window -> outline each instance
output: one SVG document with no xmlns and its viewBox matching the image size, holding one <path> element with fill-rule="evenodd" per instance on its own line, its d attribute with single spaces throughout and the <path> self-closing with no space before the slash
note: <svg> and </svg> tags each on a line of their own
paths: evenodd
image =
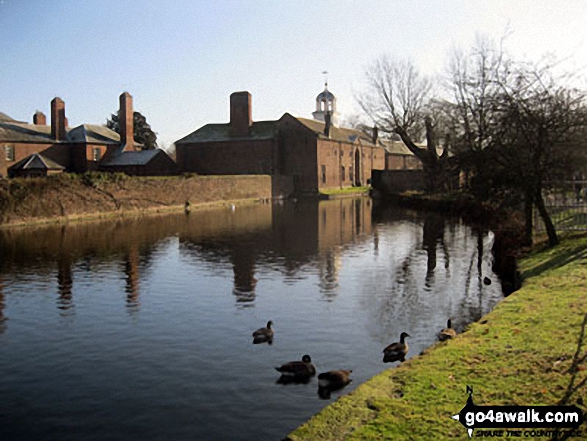
<svg viewBox="0 0 587 441">
<path fill-rule="evenodd" d="M 100 161 L 101 151 L 99 147 L 94 147 L 93 150 L 93 156 L 92 156 L 94 161 Z"/>
<path fill-rule="evenodd" d="M 344 183 L 345 179 L 345 167 L 343 166 L 341 168 L 341 172 L 342 180 Z"/>
<path fill-rule="evenodd" d="M 15 153 L 14 146 L 10 145 L 6 145 L 5 148 L 5 160 L 11 162 L 15 160 Z"/>
<path fill-rule="evenodd" d="M 321 167 L 322 183 L 325 184 L 326 182 L 326 167 L 325 165 L 321 165 Z"/>
</svg>

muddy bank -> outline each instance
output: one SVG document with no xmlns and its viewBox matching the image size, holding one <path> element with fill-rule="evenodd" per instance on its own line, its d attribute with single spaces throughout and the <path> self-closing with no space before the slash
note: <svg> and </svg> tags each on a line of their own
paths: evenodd
<svg viewBox="0 0 587 441">
<path fill-rule="evenodd" d="M 130 177 L 119 174 L 85 174 L 83 175 L 63 175 L 44 178 L 36 178 L 0 180 L 0 226 L 7 226 L 71 220 L 153 212 L 193 209 L 199 206 L 227 202 L 249 200 L 266 200 L 271 198 L 271 176 L 194 176 L 162 177 Z"/>
</svg>

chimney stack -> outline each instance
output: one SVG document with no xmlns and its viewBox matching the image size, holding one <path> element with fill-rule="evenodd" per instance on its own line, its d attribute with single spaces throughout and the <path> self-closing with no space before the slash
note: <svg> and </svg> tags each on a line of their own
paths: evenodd
<svg viewBox="0 0 587 441">
<path fill-rule="evenodd" d="M 64 140 L 66 136 L 66 127 L 65 106 L 64 102 L 60 98 L 56 97 L 51 101 L 51 134 L 52 138 L 58 141 Z"/>
<path fill-rule="evenodd" d="M 34 126 L 35 125 L 46 125 L 46 118 L 45 114 L 39 111 L 38 111 L 34 114 L 33 119 Z"/>
<path fill-rule="evenodd" d="M 329 138 L 330 136 L 330 132 L 332 124 L 331 115 L 330 111 L 328 111 L 325 115 L 325 122 L 324 131 L 324 135 Z"/>
<path fill-rule="evenodd" d="M 243 137 L 248 136 L 250 127 L 252 126 L 252 102 L 251 93 L 244 91 L 246 92 L 235 92 L 230 95 L 230 131 L 232 136 L 239 137 Z"/>
<path fill-rule="evenodd" d="M 120 95 L 119 100 L 120 104 L 119 115 L 120 139 L 123 151 L 134 151 L 134 127 L 133 120 L 134 114 L 133 109 L 132 96 L 127 92 L 125 92 Z"/>
<path fill-rule="evenodd" d="M 378 127 L 376 126 L 373 127 L 372 138 L 372 143 L 375 145 L 377 145 L 378 137 Z"/>
</svg>

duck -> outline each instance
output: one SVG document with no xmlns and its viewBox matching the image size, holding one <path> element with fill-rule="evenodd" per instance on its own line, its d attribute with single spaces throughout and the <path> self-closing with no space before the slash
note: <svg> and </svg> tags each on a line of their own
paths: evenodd
<svg viewBox="0 0 587 441">
<path fill-rule="evenodd" d="M 334 390 L 339 389 L 349 384 L 352 380 L 349 375 L 354 371 L 350 370 L 339 370 L 333 370 L 326 372 L 318 374 L 319 387 L 330 388 L 328 389 Z"/>
<path fill-rule="evenodd" d="M 441 330 L 438 334 L 438 339 L 441 341 L 445 341 L 453 338 L 456 337 L 457 333 L 452 327 L 452 323 L 451 319 L 448 319 L 447 323 L 447 327 Z"/>
<path fill-rule="evenodd" d="M 400 336 L 400 342 L 395 342 L 389 345 L 383 350 L 384 356 L 383 360 L 385 363 L 390 362 L 401 361 L 405 361 L 405 356 L 407 355 L 409 348 L 408 344 L 404 339 L 411 336 L 407 333 L 403 331 Z"/>
<path fill-rule="evenodd" d="M 306 354 L 303 356 L 301 361 L 292 361 L 282 365 L 281 367 L 276 367 L 275 369 L 282 374 L 283 377 L 293 377 L 299 379 L 308 379 L 316 374 L 316 370 L 313 364 L 310 356 Z"/>
<path fill-rule="evenodd" d="M 266 327 L 258 329 L 259 330 L 254 331 L 252 335 L 254 339 L 253 344 L 265 343 L 266 342 L 271 343 L 273 339 L 274 333 L 272 327 L 273 323 L 270 319 L 267 323 Z"/>
<path fill-rule="evenodd" d="M 347 385 L 352 381 L 349 377 L 353 370 L 330 370 L 332 371 L 325 372 L 318 375 L 318 394 L 321 399 L 330 399 L 331 393 L 340 389 L 341 389 Z"/>
</svg>

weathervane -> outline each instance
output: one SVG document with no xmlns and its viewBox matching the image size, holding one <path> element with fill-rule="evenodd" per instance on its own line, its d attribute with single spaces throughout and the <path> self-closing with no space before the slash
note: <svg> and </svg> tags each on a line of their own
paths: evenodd
<svg viewBox="0 0 587 441">
<path fill-rule="evenodd" d="M 328 76 L 328 71 L 323 71 L 322 74 L 324 75 L 325 81 L 325 87 L 327 87 L 328 83 L 328 79 L 327 74 Z"/>
</svg>

